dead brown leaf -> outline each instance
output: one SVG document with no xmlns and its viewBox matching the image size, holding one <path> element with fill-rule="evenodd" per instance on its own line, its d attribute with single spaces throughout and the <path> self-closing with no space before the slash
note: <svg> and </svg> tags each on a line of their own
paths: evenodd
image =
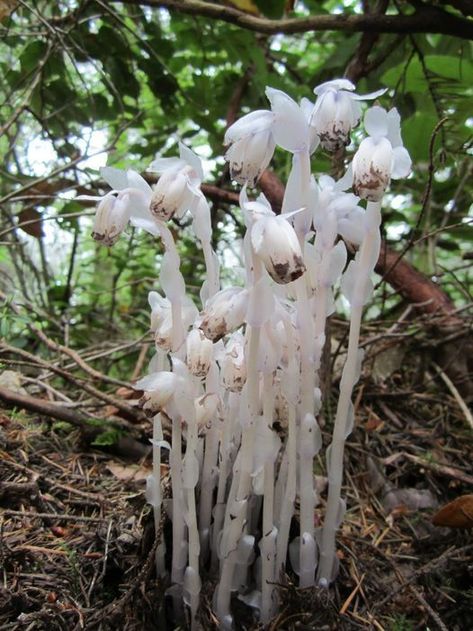
<svg viewBox="0 0 473 631">
<path fill-rule="evenodd" d="M 467 494 L 457 498 L 444 506 L 433 516 L 432 523 L 437 526 L 443 526 L 457 528 L 473 528 L 473 494 Z"/>
<path fill-rule="evenodd" d="M 117 479 L 125 481 L 141 481 L 146 479 L 148 475 L 152 473 L 152 468 L 142 465 L 134 464 L 124 465 L 110 460 L 107 464 L 107 468 Z"/>
</svg>

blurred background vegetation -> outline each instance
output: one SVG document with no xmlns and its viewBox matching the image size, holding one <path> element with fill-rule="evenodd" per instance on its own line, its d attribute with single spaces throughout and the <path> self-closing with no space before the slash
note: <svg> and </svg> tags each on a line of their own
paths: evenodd
<svg viewBox="0 0 473 631">
<path fill-rule="evenodd" d="M 101 360 L 101 370 L 128 379 L 136 358 L 136 350 L 114 351 L 118 343 L 137 339 L 148 330 L 147 294 L 156 284 L 162 247 L 149 235 L 128 230 L 115 247 L 109 250 L 98 245 L 90 238 L 93 207 L 73 199 L 78 194 L 100 194 L 107 190 L 97 170 L 105 164 L 144 172 L 155 155 L 176 156 L 179 138 L 203 157 L 208 183 L 233 191 L 222 156 L 222 140 L 227 124 L 252 109 L 267 108 L 264 86 L 279 88 L 296 98 L 313 98 L 313 87 L 326 80 L 347 75 L 356 82 L 359 94 L 386 86 L 389 90 L 380 103 L 400 109 L 404 141 L 414 161 L 411 178 L 393 183 L 385 205 L 383 231 L 389 245 L 400 252 L 409 243 L 405 259 L 436 283 L 461 311 L 472 302 L 471 250 L 473 119 L 471 103 L 473 80 L 472 41 L 465 37 L 434 33 L 367 33 L 330 30 L 268 35 L 206 16 L 160 7 L 160 2 L 106 2 L 101 0 L 15 1 L 1 2 L 0 85 L 0 203 L 1 335 L 13 345 L 31 351 L 41 343 L 24 325 L 32 322 L 52 338 L 92 358 L 97 349 L 113 351 Z M 303 0 L 298 2 L 233 2 L 236 7 L 263 20 L 314 15 L 353 16 L 373 13 L 411 16 L 419 3 Z M 214 198 L 212 204 L 215 239 L 222 262 L 230 261 L 243 227 L 239 209 Z M 184 221 L 175 227 L 182 254 L 183 274 L 197 297 L 204 269 L 200 251 Z M 385 283 L 377 297 L 384 302 L 372 315 L 392 318 L 403 299 Z M 462 2 L 442 3 L 443 10 L 471 24 L 471 12 Z M 312 165 L 314 173 L 337 170 L 327 155 L 317 152 Z M 272 167 L 284 182 L 289 172 L 289 157 L 277 152 Z M 227 280 L 233 276 L 232 266 L 222 273 Z M 27 309 L 11 310 L 12 301 Z"/>
</svg>

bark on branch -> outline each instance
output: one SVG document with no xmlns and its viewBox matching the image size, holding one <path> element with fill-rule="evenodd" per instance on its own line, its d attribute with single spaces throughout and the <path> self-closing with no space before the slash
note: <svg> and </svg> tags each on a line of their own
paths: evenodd
<svg viewBox="0 0 473 631">
<path fill-rule="evenodd" d="M 274 20 L 248 14 L 232 7 L 200 0 L 121 0 L 123 4 L 146 6 L 156 8 L 164 8 L 183 14 L 205 17 L 233 24 L 245 29 L 269 35 L 327 31 L 378 33 L 428 33 L 449 35 L 465 39 L 473 39 L 473 20 L 461 17 L 439 7 L 428 4 L 418 4 L 414 12 L 408 15 L 375 14 L 353 15 L 316 15 L 300 18 L 293 18 Z"/>
</svg>

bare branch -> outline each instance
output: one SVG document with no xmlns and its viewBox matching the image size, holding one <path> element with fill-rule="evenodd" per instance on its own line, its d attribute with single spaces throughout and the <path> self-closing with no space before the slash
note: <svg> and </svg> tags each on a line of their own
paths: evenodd
<svg viewBox="0 0 473 631">
<path fill-rule="evenodd" d="M 328 31 L 384 33 L 435 33 L 455 36 L 465 39 L 473 40 L 473 20 L 455 15 L 437 6 L 430 4 L 416 6 L 414 13 L 407 15 L 376 14 L 352 15 L 316 15 L 307 17 L 273 20 L 248 14 L 232 7 L 212 3 L 200 0 L 122 0 L 122 4 L 128 4 L 168 9 L 180 13 L 205 17 L 230 23 L 245 29 L 270 35 Z"/>
</svg>

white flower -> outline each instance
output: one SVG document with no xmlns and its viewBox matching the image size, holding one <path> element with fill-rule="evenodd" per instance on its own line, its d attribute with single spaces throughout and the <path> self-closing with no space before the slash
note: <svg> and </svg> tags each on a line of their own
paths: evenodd
<svg viewBox="0 0 473 631">
<path fill-rule="evenodd" d="M 190 371 L 194 376 L 201 377 L 206 376 L 209 371 L 213 356 L 213 345 L 212 341 L 205 337 L 202 331 L 198 329 L 192 329 L 187 336 L 186 345 L 186 362 Z"/>
<path fill-rule="evenodd" d="M 100 172 L 105 181 L 112 187 L 112 191 L 103 196 L 97 196 L 81 195 L 76 197 L 77 200 L 90 200 L 98 202 L 97 213 L 94 224 L 93 233 L 93 238 L 107 245 L 113 245 L 117 240 L 129 221 L 135 226 L 141 227 L 155 235 L 160 233 L 149 211 L 149 206 L 152 192 L 151 188 L 141 175 L 132 170 L 125 171 L 111 167 L 102 167 Z"/>
<path fill-rule="evenodd" d="M 396 179 L 406 177 L 411 169 L 411 160 L 407 151 L 403 146 L 400 131 L 400 115 L 395 107 L 388 112 L 383 108 L 375 106 L 367 111 L 364 122 L 366 131 L 370 135 L 362 141 L 353 159 L 353 190 L 360 198 L 378 202 L 382 197 L 392 178 Z"/>
<path fill-rule="evenodd" d="M 92 236 L 95 240 L 109 247 L 113 246 L 118 240 L 121 234 L 128 224 L 130 216 L 129 194 L 119 198 L 110 193 L 101 199 L 98 205 L 94 221 Z"/>
<path fill-rule="evenodd" d="M 355 194 L 343 192 L 340 187 L 341 180 L 335 182 L 331 177 L 324 175 L 319 178 L 319 184 L 317 200 L 314 204 L 314 227 L 319 235 L 325 240 L 324 247 L 331 247 L 335 239 L 335 235 L 338 234 L 354 245 L 360 245 L 364 235 L 364 209 L 359 206 L 359 199 Z M 332 216 L 336 221 L 333 229 L 336 234 L 332 234 L 327 225 L 327 219 Z"/>
<path fill-rule="evenodd" d="M 218 395 L 214 393 L 207 393 L 195 399 L 194 403 L 195 407 L 195 412 L 196 422 L 201 432 L 204 426 L 208 426 L 217 413 L 218 408 L 220 401 L 220 399 Z"/>
<path fill-rule="evenodd" d="M 225 135 L 224 144 L 229 147 L 224 158 L 230 163 L 231 177 L 241 184 L 253 186 L 270 162 L 273 155 L 276 144 L 285 149 L 294 153 L 311 147 L 310 132 L 306 115 L 303 109 L 291 98 L 282 91 L 268 87 L 266 93 L 271 105 L 271 111 L 265 110 L 258 110 L 247 114 L 230 126 Z"/>
<path fill-rule="evenodd" d="M 256 201 L 249 202 L 245 186 L 240 193 L 240 206 L 244 212 L 247 225 L 250 232 L 251 243 L 254 251 L 261 260 L 271 278 L 280 284 L 286 284 L 296 279 L 304 273 L 305 267 L 298 238 L 292 225 L 288 222 L 289 218 L 300 211 L 295 211 L 278 216 L 273 212 L 269 203 L 265 196 L 261 194 Z"/>
<path fill-rule="evenodd" d="M 284 149 L 293 153 L 310 149 L 311 142 L 309 126 L 304 108 L 300 106 L 290 97 L 282 91 L 268 87 L 266 89 L 266 95 L 270 102 L 272 111 L 274 115 L 273 132 L 274 139 L 277 145 Z"/>
<path fill-rule="evenodd" d="M 232 332 L 243 324 L 248 306 L 248 291 L 239 287 L 230 287 L 216 293 L 207 303 L 203 312 L 200 327 L 206 337 L 215 342 L 219 340 L 228 333 Z"/>
<path fill-rule="evenodd" d="M 176 351 L 182 340 L 174 340 L 174 325 L 172 303 L 167 299 L 162 299 L 163 308 L 162 306 L 161 320 L 155 331 L 155 344 L 158 349 L 169 351 L 171 350 Z M 181 314 L 182 324 L 184 331 L 193 323 L 198 314 L 198 310 L 192 300 L 188 296 L 184 296 L 182 303 Z"/>
<path fill-rule="evenodd" d="M 224 388 L 232 392 L 241 392 L 246 381 L 247 377 L 247 370 L 244 349 L 244 337 L 238 332 L 231 336 L 226 345 L 221 367 L 221 373 Z"/>
<path fill-rule="evenodd" d="M 153 416 L 162 410 L 170 401 L 174 395 L 178 387 L 180 378 L 176 373 L 168 371 L 161 371 L 161 372 L 150 374 L 139 380 L 133 387 L 138 390 L 144 390 L 144 394 L 140 402 L 145 413 L 149 416 Z"/>
<path fill-rule="evenodd" d="M 272 130 L 274 116 L 272 112 L 264 110 L 257 110 L 242 117 L 227 129 L 224 139 L 225 146 L 230 145 L 225 155 L 225 160 L 229 162 L 231 177 L 239 183 L 253 186 L 270 162 L 274 152 L 275 146 Z"/>
<path fill-rule="evenodd" d="M 311 116 L 310 123 L 315 129 L 320 139 L 321 144 L 327 151 L 336 151 L 348 144 L 350 140 L 350 132 L 359 122 L 361 114 L 360 100 L 374 99 L 383 94 L 387 90 L 381 90 L 365 95 L 354 94 L 355 87 L 348 79 L 338 79 L 326 82 L 316 87 L 313 92 L 318 96 Z"/>
<path fill-rule="evenodd" d="M 203 179 L 203 173 L 200 159 L 189 149 L 179 142 L 180 158 L 158 158 L 153 161 L 149 170 L 161 174 L 152 194 L 150 202 L 150 211 L 153 216 L 163 221 L 171 219 L 175 215 L 179 217 L 183 215 L 200 195 L 200 185 Z"/>
</svg>

